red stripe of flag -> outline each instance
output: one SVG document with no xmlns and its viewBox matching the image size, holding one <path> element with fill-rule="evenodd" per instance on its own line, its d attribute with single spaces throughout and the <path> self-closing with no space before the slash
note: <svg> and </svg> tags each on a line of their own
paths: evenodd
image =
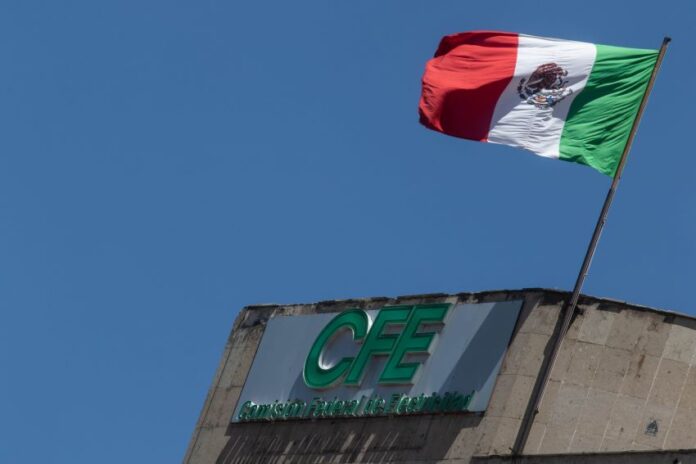
<svg viewBox="0 0 696 464">
<path fill-rule="evenodd" d="M 497 101 L 513 76 L 517 59 L 518 35 L 514 33 L 482 31 L 474 31 L 450 35 L 443 38 L 433 59 L 428 60 L 422 82 L 422 93 L 419 106 L 420 122 L 428 128 L 454 136 L 481 141 L 486 141 Z"/>
</svg>

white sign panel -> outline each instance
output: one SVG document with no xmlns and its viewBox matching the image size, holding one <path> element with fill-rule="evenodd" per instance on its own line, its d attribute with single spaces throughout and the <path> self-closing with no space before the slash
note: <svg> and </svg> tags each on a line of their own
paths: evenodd
<svg viewBox="0 0 696 464">
<path fill-rule="evenodd" d="M 487 407 L 492 390 L 522 305 L 522 300 L 472 304 L 437 304 L 394 306 L 366 311 L 356 309 L 337 313 L 274 317 L 268 322 L 232 419 L 233 422 L 439 413 L 444 412 L 484 411 Z"/>
</svg>

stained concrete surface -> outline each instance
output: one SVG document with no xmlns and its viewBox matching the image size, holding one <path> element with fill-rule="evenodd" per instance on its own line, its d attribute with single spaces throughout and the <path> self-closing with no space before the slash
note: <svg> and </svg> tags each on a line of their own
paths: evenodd
<svg viewBox="0 0 696 464">
<path fill-rule="evenodd" d="M 452 295 L 429 295 L 326 302 L 306 305 L 278 305 L 250 307 L 240 313 L 230 336 L 183 462 L 188 463 L 247 463 L 458 462 L 507 462 L 529 404 L 530 396 L 544 360 L 548 358 L 564 300 L 569 296 L 564 292 L 533 289 Z M 524 305 L 504 360 L 486 413 L 403 417 L 361 418 L 265 423 L 229 423 L 268 318 L 276 316 L 341 311 L 349 308 L 376 309 L 386 305 L 434 303 L 438 302 L 465 303 L 524 299 Z M 696 321 L 689 317 L 609 300 L 583 297 L 580 304 L 581 313 L 575 318 L 564 341 L 524 451 L 526 462 L 558 462 L 566 456 L 573 462 L 619 462 L 620 456 L 630 456 L 629 462 L 665 462 L 673 454 L 654 451 L 696 448 L 696 368 Z M 691 453 L 682 453 L 681 462 L 695 462 Z M 612 461 L 602 461 L 596 456 L 604 456 Z"/>
</svg>

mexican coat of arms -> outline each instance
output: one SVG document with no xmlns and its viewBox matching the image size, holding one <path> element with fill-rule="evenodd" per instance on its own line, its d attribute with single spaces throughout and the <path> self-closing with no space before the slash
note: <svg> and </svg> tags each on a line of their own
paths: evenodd
<svg viewBox="0 0 696 464">
<path fill-rule="evenodd" d="M 567 87 L 569 81 L 565 79 L 569 72 L 555 63 L 547 63 L 539 66 L 527 79 L 523 78 L 520 80 L 517 91 L 521 99 L 534 106 L 540 109 L 552 107 L 569 95 L 573 93 L 573 90 Z"/>
</svg>

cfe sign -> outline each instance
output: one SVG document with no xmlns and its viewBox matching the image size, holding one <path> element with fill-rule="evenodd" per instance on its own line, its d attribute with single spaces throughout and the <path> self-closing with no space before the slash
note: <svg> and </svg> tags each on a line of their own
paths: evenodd
<svg viewBox="0 0 696 464">
<path fill-rule="evenodd" d="M 436 304 L 432 305 L 403 306 L 386 307 L 379 311 L 374 322 L 370 323 L 369 315 L 364 311 L 356 309 L 340 313 L 329 322 L 320 333 L 310 350 L 304 366 L 304 382 L 308 387 L 316 389 L 326 389 L 336 385 L 342 381 L 344 385 L 360 386 L 369 360 L 377 356 L 386 356 L 385 365 L 378 379 L 378 384 L 411 384 L 421 362 L 405 362 L 408 355 L 428 353 L 437 331 L 420 329 L 424 324 L 443 323 L 450 304 Z M 324 366 L 322 362 L 322 353 L 330 340 L 341 330 L 349 330 L 355 342 L 363 344 L 356 357 L 344 357 L 334 365 Z M 394 325 L 403 327 L 400 333 L 388 333 L 387 328 Z"/>
<path fill-rule="evenodd" d="M 322 313 L 294 316 L 276 316 L 268 321 L 231 422 L 439 413 L 485 410 L 521 306 L 521 300 L 473 304 L 434 304 L 387 306 L 377 310 L 352 309 L 338 313 Z"/>
</svg>

